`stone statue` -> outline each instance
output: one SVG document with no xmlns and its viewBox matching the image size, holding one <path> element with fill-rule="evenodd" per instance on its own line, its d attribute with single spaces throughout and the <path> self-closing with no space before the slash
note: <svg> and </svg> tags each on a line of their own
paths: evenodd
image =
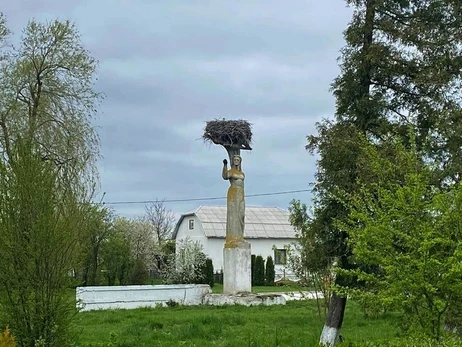
<svg viewBox="0 0 462 347">
<path fill-rule="evenodd" d="M 230 248 L 235 247 L 244 242 L 245 210 L 244 182 L 245 176 L 241 169 L 242 158 L 238 155 L 233 155 L 231 169 L 228 171 L 227 164 L 227 160 L 223 159 L 223 165 L 222 176 L 224 180 L 229 180 L 230 184 L 227 195 L 227 212 L 226 235 L 226 242 L 225 246 Z"/>
<path fill-rule="evenodd" d="M 244 239 L 245 213 L 245 205 L 244 184 L 245 176 L 241 169 L 241 165 L 242 159 L 240 155 L 240 150 L 252 150 L 251 146 L 252 136 L 251 124 L 244 120 L 233 120 L 218 119 L 206 122 L 203 137 L 204 141 L 223 146 L 227 152 L 229 158 L 223 160 L 222 177 L 225 180 L 229 180 L 230 184 L 227 195 L 227 205 L 226 238 L 223 249 L 223 293 L 229 295 L 235 295 L 239 293 L 251 293 L 251 244 Z M 228 171 L 228 159 L 232 167 Z"/>
</svg>

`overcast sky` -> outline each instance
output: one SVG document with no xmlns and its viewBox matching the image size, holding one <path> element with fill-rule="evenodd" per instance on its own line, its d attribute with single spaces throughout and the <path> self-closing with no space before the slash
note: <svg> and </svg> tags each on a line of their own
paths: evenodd
<svg viewBox="0 0 462 347">
<path fill-rule="evenodd" d="M 101 179 L 101 194 L 105 191 L 104 202 L 186 199 L 225 196 L 229 184 L 221 178 L 222 160 L 228 156 L 221 146 L 203 144 L 201 138 L 205 122 L 216 118 L 245 119 L 253 124 L 254 140 L 253 151 L 242 151 L 242 168 L 246 175 L 246 194 L 255 194 L 310 189 L 309 183 L 314 181 L 315 158 L 305 151 L 306 136 L 315 132 L 315 123 L 325 117 L 333 117 L 335 101 L 329 90 L 330 83 L 339 72 L 337 59 L 344 44 L 342 33 L 351 18 L 352 11 L 342 0 L 297 0 L 283 1 L 249 0 L 0 0 L 0 10 L 6 14 L 9 26 L 17 37 L 29 19 L 69 19 L 75 23 L 87 48 L 100 62 L 97 89 L 106 95 L 96 124 L 101 140 L 102 159 L 99 164 Z M 291 199 L 295 198 L 311 204 L 310 192 L 291 194 L 250 197 L 245 201 L 252 206 L 274 206 L 287 209 Z M 168 203 L 168 207 L 178 215 L 201 205 L 225 205 L 225 199 Z M 144 204 L 117 204 L 112 206 L 118 214 L 131 217 L 144 213 Z"/>
</svg>

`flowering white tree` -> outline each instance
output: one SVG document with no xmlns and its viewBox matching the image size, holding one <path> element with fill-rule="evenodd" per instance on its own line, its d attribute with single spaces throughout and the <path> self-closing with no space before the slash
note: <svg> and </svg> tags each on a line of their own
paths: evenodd
<svg viewBox="0 0 462 347">
<path fill-rule="evenodd" d="M 204 269 L 206 261 L 206 256 L 203 251 L 203 245 L 198 241 L 194 241 L 187 237 L 186 239 L 178 240 L 176 246 L 176 252 L 170 256 L 167 265 L 162 272 L 162 276 L 167 283 L 197 283 L 203 281 L 204 273 Z"/>
</svg>

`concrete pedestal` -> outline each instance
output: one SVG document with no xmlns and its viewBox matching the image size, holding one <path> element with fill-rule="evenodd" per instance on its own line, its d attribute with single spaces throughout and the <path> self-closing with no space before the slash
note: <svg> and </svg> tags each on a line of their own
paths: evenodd
<svg viewBox="0 0 462 347">
<path fill-rule="evenodd" d="M 251 293 L 251 252 L 250 243 L 243 241 L 233 245 L 226 244 L 223 251 L 224 263 L 223 294 L 234 295 L 240 293 Z"/>
</svg>

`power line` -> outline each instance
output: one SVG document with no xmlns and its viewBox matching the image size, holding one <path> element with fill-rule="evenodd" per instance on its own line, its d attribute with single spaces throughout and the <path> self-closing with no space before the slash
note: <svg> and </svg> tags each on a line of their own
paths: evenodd
<svg viewBox="0 0 462 347">
<path fill-rule="evenodd" d="M 219 200 L 228 198 L 224 196 L 225 197 L 217 197 L 199 198 L 177 199 L 172 199 L 162 200 L 163 203 L 184 202 L 200 201 L 213 200 Z M 307 192 L 312 191 L 309 189 L 304 189 L 302 190 L 297 190 L 277 192 L 254 194 L 245 195 L 245 197 L 253 197 L 266 196 L 281 195 L 294 193 Z M 136 204 L 142 204 L 153 203 L 160 200 L 147 200 L 143 201 L 121 201 L 107 202 L 103 202 L 103 204 L 108 205 Z"/>
</svg>

